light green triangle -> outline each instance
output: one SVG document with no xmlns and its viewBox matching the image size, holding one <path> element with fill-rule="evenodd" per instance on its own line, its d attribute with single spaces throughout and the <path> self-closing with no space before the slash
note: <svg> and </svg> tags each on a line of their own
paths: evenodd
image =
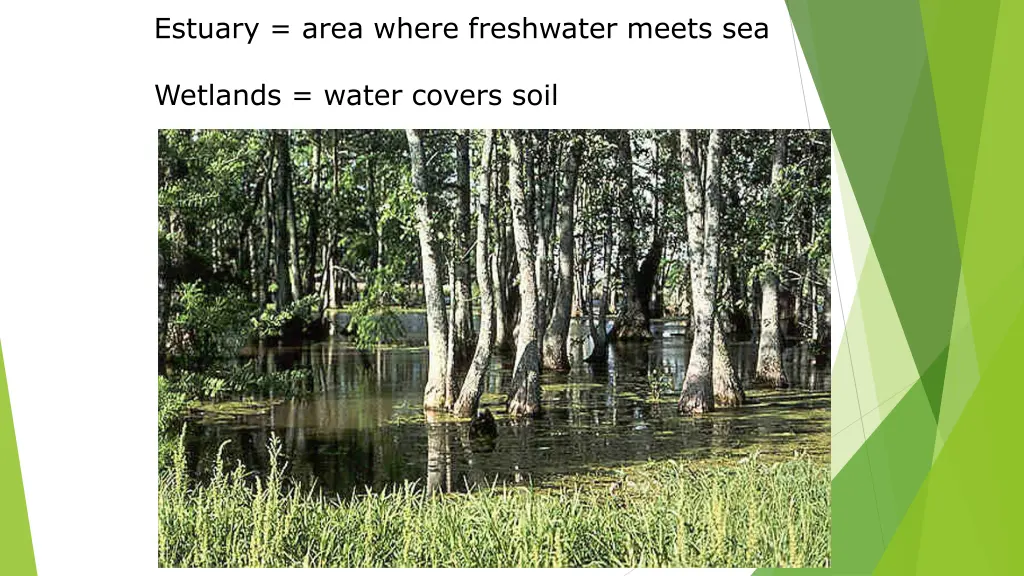
<svg viewBox="0 0 1024 576">
<path fill-rule="evenodd" d="M 841 200 L 845 218 L 847 234 L 856 278 L 859 279 L 871 245 L 870 237 L 863 221 L 859 207 L 843 162 L 833 141 L 832 153 L 835 159 Z"/>
<path fill-rule="evenodd" d="M 831 478 L 834 479 L 865 442 L 865 436 L 862 428 L 859 423 L 855 424 L 837 432 L 831 437 Z"/>
<path fill-rule="evenodd" d="M 980 378 L 975 351 L 973 333 L 970 320 L 970 313 L 962 272 L 961 274 L 958 289 L 944 383 L 942 400 L 936 434 L 936 443 L 933 456 L 933 462 L 939 455 L 946 439 L 958 420 L 969 399 L 973 394 Z"/>
<path fill-rule="evenodd" d="M 840 192 L 854 266 L 857 277 L 857 291 L 847 317 L 832 376 L 832 429 L 833 433 L 832 472 L 835 476 L 919 378 L 916 366 L 887 286 L 840 158 L 836 157 Z"/>
<path fill-rule="evenodd" d="M 866 344 L 859 339 L 851 345 L 850 338 L 846 334 L 841 342 L 835 363 L 832 372 L 832 387 L 831 398 L 832 402 L 831 421 L 832 434 L 836 434 L 852 426 L 860 427 L 858 423 L 862 415 L 858 405 L 856 382 L 857 380 L 852 359 L 867 354 Z M 870 373 L 865 373 L 867 378 Z"/>
<path fill-rule="evenodd" d="M 902 397 L 919 378 L 917 368 L 903 332 L 901 324 L 873 249 L 869 249 L 858 283 L 858 289 L 846 328 L 846 335 L 850 338 L 853 370 L 857 378 L 857 401 L 862 417 Z"/>
<path fill-rule="evenodd" d="M 840 193 L 857 283 L 857 290 L 848 314 L 833 373 L 833 411 L 830 416 L 833 435 L 833 478 L 837 474 L 920 377 L 908 345 L 880 265 L 868 235 L 841 156 L 834 149 Z"/>
</svg>

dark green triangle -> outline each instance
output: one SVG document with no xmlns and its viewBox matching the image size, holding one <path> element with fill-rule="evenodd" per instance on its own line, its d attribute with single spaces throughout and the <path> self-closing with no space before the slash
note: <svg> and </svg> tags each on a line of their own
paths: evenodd
<svg viewBox="0 0 1024 576">
<path fill-rule="evenodd" d="M 940 408 L 944 384 L 948 352 L 948 345 L 939 355 L 921 376 L 921 380 L 933 414 L 937 423 Z"/>
</svg>

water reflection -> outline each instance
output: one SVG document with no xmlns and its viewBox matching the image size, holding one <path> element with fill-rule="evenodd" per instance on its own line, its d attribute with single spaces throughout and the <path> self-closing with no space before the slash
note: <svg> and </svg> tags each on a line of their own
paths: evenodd
<svg viewBox="0 0 1024 576">
<path fill-rule="evenodd" d="M 230 462 L 239 461 L 251 470 L 265 471 L 267 463 L 266 445 L 272 432 L 281 438 L 290 474 L 343 497 L 367 487 L 380 489 L 407 481 L 416 482 L 429 491 L 461 490 L 484 482 L 541 483 L 562 474 L 653 459 L 732 457 L 753 449 L 789 451 L 803 445 L 828 457 L 830 371 L 814 364 L 813 354 L 803 346 L 786 349 L 785 358 L 789 379 L 803 389 L 758 396 L 755 404 L 698 418 L 679 418 L 670 395 L 659 402 L 652 401 L 648 374 L 662 373 L 669 386 L 679 391 L 687 363 L 689 342 L 678 336 L 660 336 L 648 344 L 614 347 L 605 366 L 577 362 L 568 374 L 545 373 L 542 380 L 544 413 L 537 419 L 518 422 L 503 420 L 504 388 L 510 380 L 510 359 L 496 357 L 485 386 L 484 404 L 499 417 L 497 437 L 473 436 L 467 424 L 424 414 L 420 406 L 428 359 L 425 347 L 358 351 L 339 339 L 287 351 L 295 365 L 309 368 L 308 395 L 279 402 L 262 413 L 200 419 L 189 426 L 188 447 L 194 474 L 203 477 L 211 470 L 218 445 L 230 440 L 224 452 Z M 756 362 L 756 347 L 746 342 L 731 347 L 734 363 L 743 383 L 751 381 Z M 268 366 L 282 366 L 276 355 L 268 351 Z"/>
</svg>

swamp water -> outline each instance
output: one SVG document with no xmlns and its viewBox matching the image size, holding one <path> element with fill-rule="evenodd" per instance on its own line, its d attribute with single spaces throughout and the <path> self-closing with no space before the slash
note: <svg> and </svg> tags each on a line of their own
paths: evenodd
<svg viewBox="0 0 1024 576">
<path fill-rule="evenodd" d="M 250 400 L 210 406 L 190 419 L 186 444 L 193 475 L 204 478 L 212 469 L 221 444 L 226 463 L 242 462 L 250 471 L 265 472 L 269 464 L 267 446 L 273 433 L 281 440 L 288 475 L 343 497 L 371 488 L 377 490 L 412 480 L 433 489 L 462 490 L 479 483 L 551 485 L 564 476 L 662 459 L 737 460 L 758 451 L 765 457 L 787 457 L 799 450 L 827 463 L 830 449 L 830 375 L 828 367 L 815 367 L 813 356 L 803 345 L 785 349 L 784 360 L 793 388 L 783 391 L 750 391 L 747 405 L 693 418 L 678 416 L 675 406 L 688 359 L 689 343 L 670 322 L 654 325 L 655 338 L 649 343 L 612 346 L 608 365 L 594 366 L 575 360 L 570 374 L 543 373 L 541 416 L 516 422 L 505 418 L 504 405 L 513 358 L 495 354 L 482 404 L 498 418 L 497 437 L 471 437 L 468 424 L 441 416 L 428 423 L 420 406 L 428 368 L 426 347 L 407 347 L 360 351 L 341 338 L 280 351 L 308 370 L 307 393 L 297 398 Z M 756 361 L 756 345 L 738 342 L 730 350 L 743 385 L 751 381 Z"/>
</svg>

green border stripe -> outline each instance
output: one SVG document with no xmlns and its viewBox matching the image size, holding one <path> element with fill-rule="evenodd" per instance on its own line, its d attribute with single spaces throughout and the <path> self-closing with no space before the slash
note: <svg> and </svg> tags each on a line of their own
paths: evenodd
<svg viewBox="0 0 1024 576">
<path fill-rule="evenodd" d="M 0 345 L 0 460 L 3 464 L 0 474 L 0 532 L 0 572 L 12 575 L 36 575 L 36 569 L 18 452 L 11 406 L 4 366 L 2 347 Z"/>
</svg>

